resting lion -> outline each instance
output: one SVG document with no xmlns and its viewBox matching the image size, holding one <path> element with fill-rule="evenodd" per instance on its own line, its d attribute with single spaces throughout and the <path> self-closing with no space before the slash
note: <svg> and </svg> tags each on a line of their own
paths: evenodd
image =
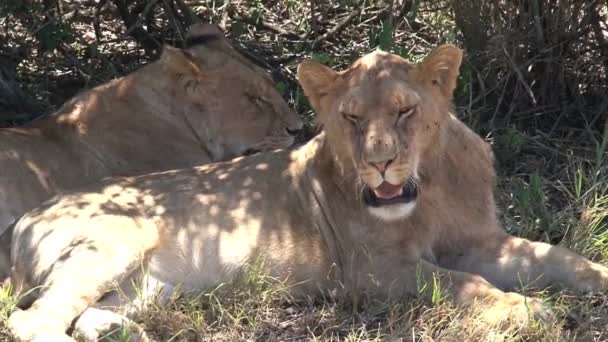
<svg viewBox="0 0 608 342">
<path fill-rule="evenodd" d="M 75 334 L 94 340 L 96 326 L 107 326 L 111 314 L 98 308 L 105 306 L 136 307 L 142 298 L 155 293 L 165 296 L 175 287 L 194 292 L 233 278 L 245 263 L 263 258 L 271 273 L 294 283 L 293 292 L 306 293 L 342 286 L 353 293 L 383 298 L 414 294 L 431 297 L 433 284 L 439 283 L 449 297 L 460 305 L 480 304 L 482 318 L 493 323 L 506 318 L 526 322 L 530 311 L 540 317 L 550 317 L 550 310 L 539 301 L 507 290 L 532 281 L 536 286 L 559 285 L 579 290 L 604 290 L 608 288 L 608 269 L 559 247 L 508 236 L 497 222 L 493 193 L 495 178 L 489 145 L 451 114 L 451 98 L 461 61 L 461 51 L 449 44 L 436 49 L 419 64 L 411 64 L 395 55 L 377 51 L 361 58 L 348 69 L 339 73 L 312 61 L 301 64 L 297 75 L 325 130 L 304 146 L 292 151 L 277 151 L 222 163 L 131 178 L 113 179 L 55 198 L 25 215 L 16 223 L 12 250 L 13 278 L 21 294 L 31 290 L 31 307 L 11 314 L 8 327 L 19 340 L 69 338 L 64 333 L 76 317 Z M 122 290 L 106 293 L 120 283 Z"/>
<path fill-rule="evenodd" d="M 128 176 L 197 165 L 228 159 L 254 150 L 270 150 L 289 146 L 294 141 L 290 133 L 302 127 L 301 119 L 284 102 L 267 73 L 238 54 L 215 26 L 205 24 L 192 27 L 187 38 L 190 46 L 184 50 L 166 46 L 160 59 L 126 76 L 86 91 L 69 101 L 57 112 L 25 127 L 0 129 L 0 232 L 24 213 L 62 190 L 75 188 L 109 176 Z M 0 276 L 4 268 L 0 259 Z"/>
</svg>

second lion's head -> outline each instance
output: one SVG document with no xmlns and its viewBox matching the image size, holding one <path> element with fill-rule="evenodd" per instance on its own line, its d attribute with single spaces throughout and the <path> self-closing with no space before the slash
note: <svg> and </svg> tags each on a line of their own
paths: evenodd
<svg viewBox="0 0 608 342">
<path fill-rule="evenodd" d="M 388 222 L 409 216 L 415 209 L 420 187 L 421 166 L 427 158 L 431 158 L 439 143 L 443 125 L 447 122 L 452 105 L 452 94 L 455 87 L 462 58 L 462 52 L 452 45 L 444 45 L 435 49 L 421 63 L 411 63 L 399 56 L 380 51 L 376 51 L 362 57 L 344 71 L 337 71 L 312 61 L 302 63 L 298 70 L 298 79 L 317 114 L 317 118 L 323 126 L 331 150 L 345 177 L 357 177 L 358 191 L 363 190 L 362 200 L 371 214 Z"/>
</svg>

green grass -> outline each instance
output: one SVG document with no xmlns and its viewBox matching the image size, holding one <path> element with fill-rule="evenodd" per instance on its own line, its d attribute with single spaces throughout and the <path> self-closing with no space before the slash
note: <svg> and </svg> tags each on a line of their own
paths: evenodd
<svg viewBox="0 0 608 342">
<path fill-rule="evenodd" d="M 5 322 L 6 322 L 11 312 L 15 310 L 18 300 L 13 291 L 13 287 L 9 285 L 0 286 L 0 340 L 10 340 L 9 337 Z"/>
<path fill-rule="evenodd" d="M 476 319 L 475 312 L 456 307 L 443 297 L 440 283 L 420 284 L 420 291 L 432 291 L 432 303 L 424 303 L 416 299 L 395 303 L 376 302 L 355 308 L 349 300 L 327 301 L 318 299 L 296 300 L 290 297 L 286 283 L 273 278 L 264 272 L 264 263 L 260 261 L 248 267 L 236 283 L 220 285 L 196 296 L 177 296 L 166 305 L 153 303 L 135 320 L 143 326 L 150 336 L 162 341 L 189 341 L 197 337 L 215 341 L 254 340 L 371 341 L 406 339 L 420 341 L 522 341 L 608 341 L 608 296 L 604 294 L 575 295 L 568 292 L 536 292 L 532 289 L 525 289 L 526 294 L 545 299 L 557 314 L 558 321 L 547 326 L 540 324 L 523 332 L 515 328 L 500 330 L 490 327 Z M 517 234 L 547 241 L 561 235 L 562 244 L 600 262 L 608 262 L 608 231 L 605 226 L 608 212 L 608 180 L 603 173 L 573 161 L 564 172 L 567 177 L 559 181 L 549 182 L 538 174 L 505 177 L 500 180 L 499 202 L 506 220 Z M 10 312 L 15 308 L 16 300 L 10 287 L 0 288 L 0 340 L 10 340 L 4 324 Z M 123 329 L 109 336 L 105 341 L 129 341 L 129 330 Z M 561 208 L 538 205 L 539 199 L 544 198 L 544 203 L 554 203 L 552 196 L 564 201 Z M 538 231 L 545 226 L 554 228 L 554 232 Z M 544 223 L 539 223 L 539 217 L 543 217 Z"/>
<path fill-rule="evenodd" d="M 538 298 L 542 298 L 551 306 L 558 316 L 558 322 L 543 324 L 534 324 L 524 330 L 514 326 L 501 329 L 487 325 L 477 319 L 477 308 L 465 309 L 457 307 L 446 299 L 438 282 L 431 284 L 420 284 L 420 291 L 432 291 L 432 303 L 425 303 L 415 298 L 405 301 L 389 303 L 375 301 L 354 306 L 349 299 L 323 300 L 319 298 L 295 299 L 290 296 L 285 282 L 271 277 L 265 272 L 264 262 L 257 262 L 247 268 L 234 283 L 219 285 L 198 295 L 177 295 L 166 304 L 151 303 L 136 319 L 152 338 L 162 341 L 190 341 L 199 339 L 218 341 L 253 340 L 279 341 L 287 340 L 334 341 L 383 341 L 387 340 L 444 341 L 599 341 L 608 340 L 608 333 L 604 330 L 608 323 L 608 296 L 600 294 L 574 295 L 568 292 L 542 292 L 524 288 L 523 293 Z M 0 340 L 10 340 L 4 325 L 9 313 L 15 308 L 16 299 L 9 287 L 0 291 Z M 125 327 L 108 336 L 104 341 L 129 341 L 130 332 Z M 582 251 L 597 253 L 593 248 L 587 247 Z"/>
</svg>

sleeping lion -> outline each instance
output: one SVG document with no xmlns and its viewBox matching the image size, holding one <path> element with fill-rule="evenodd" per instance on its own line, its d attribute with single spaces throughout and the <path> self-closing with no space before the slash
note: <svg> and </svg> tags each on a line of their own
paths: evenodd
<svg viewBox="0 0 608 342">
<path fill-rule="evenodd" d="M 493 195 L 495 176 L 490 147 L 452 114 L 452 97 L 462 56 L 457 47 L 441 45 L 418 64 L 412 64 L 398 56 L 379 51 L 364 56 L 341 73 L 314 62 L 302 63 L 297 76 L 325 131 L 297 150 L 273 152 L 211 165 L 129 178 L 114 178 L 53 199 L 23 216 L 16 224 L 12 249 L 12 276 L 19 293 L 30 292 L 23 310 L 12 313 L 8 322 L 11 331 L 18 340 L 71 340 L 65 333 L 75 319 L 74 334 L 92 341 L 110 321 L 129 322 L 99 307 L 137 308 L 143 296 L 158 294 L 163 298 L 176 287 L 186 291 L 197 291 L 234 278 L 244 264 L 262 257 L 273 275 L 293 282 L 293 292 L 309 294 L 342 286 L 347 292 L 381 298 L 398 298 L 409 293 L 431 298 L 433 291 L 421 291 L 420 284 L 438 284 L 456 304 L 481 306 L 481 318 L 492 323 L 507 319 L 525 323 L 530 316 L 551 317 L 551 312 L 541 301 L 508 291 L 524 283 L 539 286 L 557 285 L 582 291 L 607 290 L 608 269 L 564 249 L 507 235 L 498 223 Z"/>
<path fill-rule="evenodd" d="M 72 189 L 109 176 L 128 176 L 192 166 L 229 159 L 245 153 L 288 147 L 293 141 L 292 134 L 302 127 L 301 119 L 284 101 L 266 72 L 237 53 L 214 25 L 203 24 L 191 27 L 187 37 L 188 47 L 184 49 L 165 47 L 160 59 L 128 75 L 79 94 L 50 116 L 33 122 L 24 127 L 0 129 L 0 232 L 26 212 L 62 190 Z M 0 280 L 9 269 L 0 252 Z M 0 246 L 1 252 L 7 252 L 9 246 Z"/>
</svg>

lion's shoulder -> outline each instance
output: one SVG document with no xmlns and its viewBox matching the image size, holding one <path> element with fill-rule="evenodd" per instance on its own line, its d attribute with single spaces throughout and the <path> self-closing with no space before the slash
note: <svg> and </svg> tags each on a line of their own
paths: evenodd
<svg viewBox="0 0 608 342">
<path fill-rule="evenodd" d="M 446 132 L 446 147 L 443 153 L 453 155 L 458 154 L 459 165 L 465 162 L 489 168 L 493 170 L 494 164 L 494 155 L 491 145 L 454 115 L 450 115 Z"/>
</svg>

